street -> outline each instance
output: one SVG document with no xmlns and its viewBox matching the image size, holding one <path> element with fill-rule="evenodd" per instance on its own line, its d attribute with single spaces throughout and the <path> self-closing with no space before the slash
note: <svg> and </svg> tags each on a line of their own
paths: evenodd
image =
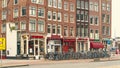
<svg viewBox="0 0 120 68">
<path fill-rule="evenodd" d="M 45 64 L 37 65 L 39 64 L 35 65 L 33 65 L 18 67 L 13 67 L 16 68 L 120 68 L 120 60 L 116 61 L 111 61 L 97 62 L 93 62 L 81 63 L 75 62 L 77 63 L 63 63 L 57 64 L 59 63 L 49 64 Z"/>
</svg>

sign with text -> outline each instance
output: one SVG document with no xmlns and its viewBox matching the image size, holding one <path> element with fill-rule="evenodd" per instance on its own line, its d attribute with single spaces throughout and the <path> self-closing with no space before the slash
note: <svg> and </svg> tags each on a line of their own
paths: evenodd
<svg viewBox="0 0 120 68">
<path fill-rule="evenodd" d="M 5 42 L 5 38 L 0 38 L 0 50 L 5 50 L 6 49 Z"/>
</svg>

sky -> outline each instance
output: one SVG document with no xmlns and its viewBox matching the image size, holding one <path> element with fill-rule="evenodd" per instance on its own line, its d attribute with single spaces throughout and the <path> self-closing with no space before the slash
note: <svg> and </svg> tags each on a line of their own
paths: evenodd
<svg viewBox="0 0 120 68">
<path fill-rule="evenodd" d="M 120 0 L 112 0 L 112 38 L 116 37 L 120 37 Z"/>
</svg>

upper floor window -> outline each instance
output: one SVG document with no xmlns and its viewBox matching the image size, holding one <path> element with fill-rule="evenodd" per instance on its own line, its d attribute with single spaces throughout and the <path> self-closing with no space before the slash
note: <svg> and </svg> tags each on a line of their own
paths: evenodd
<svg viewBox="0 0 120 68">
<path fill-rule="evenodd" d="M 74 36 L 74 31 L 73 27 L 70 27 L 70 36 Z"/>
<path fill-rule="evenodd" d="M 106 15 L 104 14 L 102 14 L 102 23 L 103 21 L 105 24 L 106 19 L 105 21 Z"/>
<path fill-rule="evenodd" d="M 22 7 L 22 16 L 26 15 L 26 7 Z"/>
<path fill-rule="evenodd" d="M 74 23 L 74 15 L 72 14 L 70 14 L 70 23 Z"/>
<path fill-rule="evenodd" d="M 89 6 L 91 11 L 92 10 L 94 9 L 94 5 L 93 2 L 88 3 L 91 5 Z"/>
<path fill-rule="evenodd" d="M 13 16 L 14 18 L 18 17 L 18 8 L 15 8 L 13 12 Z"/>
<path fill-rule="evenodd" d="M 47 14 L 48 16 L 48 20 L 52 20 L 52 12 L 50 11 L 49 10 Z"/>
<path fill-rule="evenodd" d="M 21 27 L 21 30 L 26 30 L 26 22 L 24 21 L 22 21 L 20 27 L 21 25 L 20 29 Z"/>
<path fill-rule="evenodd" d="M 81 18 L 80 16 L 81 21 L 84 21 L 84 11 L 81 11 Z"/>
<path fill-rule="evenodd" d="M 51 33 L 51 25 L 48 24 L 47 29 L 47 33 Z"/>
<path fill-rule="evenodd" d="M 57 13 L 55 12 L 53 12 L 53 20 L 56 21 L 57 17 Z"/>
<path fill-rule="evenodd" d="M 79 20 L 80 22 L 81 13 L 80 15 L 80 10 L 77 10 L 77 18 L 76 16 L 78 22 Z"/>
<path fill-rule="evenodd" d="M 29 24 L 29 31 L 31 32 L 35 32 L 36 30 L 36 20 L 34 19 L 30 19 Z"/>
<path fill-rule="evenodd" d="M 84 1 L 81 1 L 81 8 L 84 9 Z"/>
<path fill-rule="evenodd" d="M 57 0 L 53 0 L 53 7 L 56 8 L 57 8 Z"/>
<path fill-rule="evenodd" d="M 70 3 L 70 11 L 74 11 L 74 4 L 72 3 Z"/>
<path fill-rule="evenodd" d="M 102 26 L 102 34 L 105 35 L 106 33 L 106 27 L 104 26 Z"/>
<path fill-rule="evenodd" d="M 98 30 L 95 30 L 95 39 L 99 39 L 99 34 Z"/>
<path fill-rule="evenodd" d="M 106 22 L 109 23 L 110 23 L 110 15 L 107 15 L 107 19 Z"/>
<path fill-rule="evenodd" d="M 85 11 L 85 21 L 88 22 L 88 11 Z"/>
<path fill-rule="evenodd" d="M 77 8 L 81 9 L 80 8 L 80 0 L 77 0 Z"/>
<path fill-rule="evenodd" d="M 94 21 L 95 19 L 94 23 L 95 21 L 95 25 L 98 25 L 99 22 L 98 17 L 95 17 Z"/>
<path fill-rule="evenodd" d="M 107 11 L 110 11 L 110 6 L 111 5 L 107 4 Z"/>
<path fill-rule="evenodd" d="M 1 30 L 3 34 L 4 33 L 6 32 L 6 24 L 4 22 L 1 27 L 3 28 Z"/>
<path fill-rule="evenodd" d="M 14 0 L 14 4 L 18 4 L 18 0 Z"/>
<path fill-rule="evenodd" d="M 85 9 L 88 9 L 88 2 L 85 2 Z"/>
<path fill-rule="evenodd" d="M 64 15 L 64 22 L 68 22 L 68 14 L 66 12 Z"/>
<path fill-rule="evenodd" d="M 68 31 L 67 26 L 64 26 L 64 36 L 68 36 Z"/>
<path fill-rule="evenodd" d="M 36 0 L 31 0 L 32 3 L 36 3 L 38 1 Z"/>
<path fill-rule="evenodd" d="M 7 7 L 7 2 L 9 1 L 5 0 L 2 0 L 2 8 Z"/>
<path fill-rule="evenodd" d="M 44 0 L 36 0 L 39 2 L 37 3 L 43 5 L 44 4 Z"/>
<path fill-rule="evenodd" d="M 95 3 L 94 6 L 96 12 L 98 12 L 98 3 Z"/>
<path fill-rule="evenodd" d="M 38 17 L 44 17 L 45 14 L 43 13 L 45 13 L 44 8 L 38 8 Z"/>
<path fill-rule="evenodd" d="M 93 24 L 94 23 L 94 19 L 93 16 L 90 16 L 90 24 Z"/>
<path fill-rule="evenodd" d="M 57 27 L 57 34 L 61 34 L 61 26 L 59 24 Z"/>
<path fill-rule="evenodd" d="M 58 0 L 58 8 L 61 9 L 62 7 L 62 0 Z"/>
<path fill-rule="evenodd" d="M 7 17 L 7 11 L 2 11 L 2 20 L 5 20 Z"/>
<path fill-rule="evenodd" d="M 56 32 L 56 25 L 52 25 L 52 33 L 55 34 Z"/>
<path fill-rule="evenodd" d="M 36 7 L 30 7 L 30 11 L 29 9 L 30 13 L 29 11 L 30 16 L 36 16 Z"/>
<path fill-rule="evenodd" d="M 64 10 L 68 10 L 68 2 L 64 1 Z"/>
<path fill-rule="evenodd" d="M 48 6 L 51 7 L 52 7 L 52 2 L 53 4 L 52 0 L 48 0 Z"/>
<path fill-rule="evenodd" d="M 44 21 L 42 20 L 38 20 L 38 32 L 44 32 Z"/>
<path fill-rule="evenodd" d="M 58 15 L 57 20 L 61 22 L 62 19 L 61 12 L 58 12 Z"/>
<path fill-rule="evenodd" d="M 110 35 L 110 27 L 107 27 L 106 30 L 106 34 L 109 35 Z"/>
<path fill-rule="evenodd" d="M 104 3 L 102 3 L 102 10 L 105 10 L 106 6 L 106 4 Z"/>
</svg>

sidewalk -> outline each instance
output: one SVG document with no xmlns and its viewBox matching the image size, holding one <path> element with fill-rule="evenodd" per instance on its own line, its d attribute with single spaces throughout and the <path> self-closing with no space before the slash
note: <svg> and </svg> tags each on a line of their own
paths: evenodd
<svg viewBox="0 0 120 68">
<path fill-rule="evenodd" d="M 11 67 L 22 66 L 35 65 L 42 64 L 40 65 L 45 64 L 54 64 L 58 63 L 56 64 L 69 63 L 84 63 L 88 62 L 86 63 L 90 62 L 94 62 L 94 59 L 86 59 L 72 60 L 61 60 L 57 61 L 47 60 L 41 59 L 43 60 L 16 60 L 4 59 L 6 60 L 2 60 L 2 66 L 0 66 L 1 67 Z M 118 56 L 113 56 L 110 58 L 100 58 L 100 62 L 109 61 L 120 60 L 120 55 L 116 55 Z"/>
</svg>

